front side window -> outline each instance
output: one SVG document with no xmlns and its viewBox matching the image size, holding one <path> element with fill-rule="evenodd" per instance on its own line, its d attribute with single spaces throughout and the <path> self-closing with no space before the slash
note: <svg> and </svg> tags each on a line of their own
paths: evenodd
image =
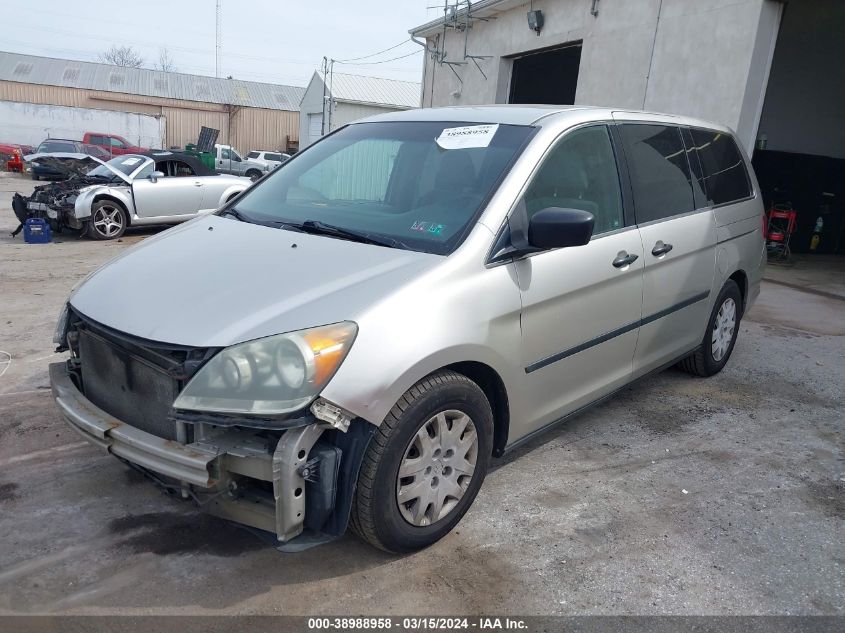
<svg viewBox="0 0 845 633">
<path fill-rule="evenodd" d="M 524 195 L 525 207 L 529 217 L 541 210 L 549 207 L 570 208 L 588 211 L 595 216 L 594 235 L 624 227 L 623 209 L 617 168 L 608 129 L 605 125 L 595 125 L 573 131 L 561 139 L 545 159 Z"/>
<path fill-rule="evenodd" d="M 264 157 L 266 161 L 270 161 L 281 162 L 282 158 L 281 154 L 275 153 L 266 153 Z"/>
<path fill-rule="evenodd" d="M 713 205 L 724 204 L 750 197 L 751 193 L 750 183 L 744 161 L 734 139 L 727 133 L 697 129 L 691 129 L 691 135 L 700 161 L 704 179 L 704 186 L 709 202 Z"/>
<path fill-rule="evenodd" d="M 260 157 L 260 152 L 255 151 L 251 151 L 247 156 L 247 157 L 252 159 L 256 159 Z"/>
<path fill-rule="evenodd" d="M 396 240 L 398 247 L 446 255 L 458 245 L 485 202 L 535 129 L 527 126 L 473 124 L 454 122 L 376 122 L 350 125 L 314 144 L 246 193 L 237 204 L 237 212 L 253 221 L 270 225 L 301 225 L 309 220 L 356 232 Z"/>
<path fill-rule="evenodd" d="M 695 207 L 689 165 L 679 129 L 673 126 L 646 124 L 624 124 L 620 126 L 632 185 L 637 223 L 653 221 L 692 211 Z"/>
<path fill-rule="evenodd" d="M 183 177 L 195 175 L 193 170 L 188 164 L 183 161 L 175 160 L 168 160 L 164 161 L 161 161 L 156 164 L 156 170 L 160 171 L 168 177 Z"/>
<path fill-rule="evenodd" d="M 116 138 L 111 137 L 109 140 L 112 147 L 123 148 L 125 147 L 125 144 L 120 140 Z"/>
<path fill-rule="evenodd" d="M 231 160 L 231 153 L 229 149 L 227 148 L 223 148 L 220 155 L 222 160 Z"/>
</svg>

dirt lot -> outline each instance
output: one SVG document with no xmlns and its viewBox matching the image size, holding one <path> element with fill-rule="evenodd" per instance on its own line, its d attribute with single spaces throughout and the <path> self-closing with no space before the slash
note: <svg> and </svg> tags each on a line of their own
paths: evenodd
<svg viewBox="0 0 845 633">
<path fill-rule="evenodd" d="M 11 190 L 29 190 L 32 181 L 4 174 L 0 176 L 0 348 L 12 357 L 0 384 L 0 613 L 69 612 L 81 613 L 498 614 L 842 614 L 845 601 L 843 390 L 845 383 L 845 302 L 833 296 L 809 293 L 779 284 L 765 284 L 761 300 L 744 322 L 733 358 L 723 373 L 709 380 L 694 379 L 673 370 L 654 376 L 495 464 L 476 503 L 455 532 L 430 549 L 404 558 L 384 555 L 350 537 L 298 554 L 280 554 L 243 530 L 197 512 L 191 505 L 166 497 L 110 457 L 83 443 L 60 418 L 49 396 L 46 366 L 53 359 L 51 337 L 55 319 L 70 288 L 98 265 L 153 232 L 129 233 L 121 242 L 101 243 L 60 235 L 53 245 L 29 245 L 8 236 L 16 224 L 10 210 Z"/>
</svg>

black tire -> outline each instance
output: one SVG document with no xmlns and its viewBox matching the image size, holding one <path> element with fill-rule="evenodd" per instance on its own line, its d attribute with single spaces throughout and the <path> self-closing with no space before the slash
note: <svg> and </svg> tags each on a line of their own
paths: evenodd
<svg viewBox="0 0 845 633">
<path fill-rule="evenodd" d="M 262 174 L 263 173 L 257 170 L 248 170 L 245 175 L 249 178 L 254 182 L 261 178 Z"/>
<path fill-rule="evenodd" d="M 722 288 L 714 304 L 701 345 L 698 350 L 680 362 L 679 367 L 688 373 L 703 377 L 707 377 L 717 374 L 723 369 L 730 357 L 736 341 L 742 316 L 742 297 L 738 285 L 732 280 L 728 280 Z M 717 360 L 714 354 L 714 347 L 713 338 L 717 317 L 723 305 L 729 299 L 734 302 L 735 310 L 735 322 L 729 344 L 723 356 Z"/>
<path fill-rule="evenodd" d="M 91 217 L 88 222 L 87 231 L 88 236 L 96 240 L 110 240 L 120 238 L 124 233 L 129 223 L 128 216 L 125 208 L 113 200 L 107 199 L 98 201 L 93 204 Z M 98 223 L 101 219 L 105 219 L 106 214 L 117 224 L 115 225 L 109 224 L 108 227 L 99 226 Z"/>
<path fill-rule="evenodd" d="M 482 390 L 467 377 L 452 371 L 440 371 L 423 379 L 406 392 L 394 406 L 374 435 L 366 452 L 359 474 L 351 515 L 350 527 L 361 539 L 382 550 L 393 553 L 411 552 L 429 546 L 444 536 L 459 522 L 474 500 L 484 480 L 492 451 L 493 419 L 490 405 Z M 413 438 L 436 414 L 450 410 L 456 410 L 469 416 L 475 429 L 478 442 L 475 468 L 463 495 L 446 515 L 430 524 L 422 526 L 413 525 L 402 516 L 397 498 L 398 471 Z"/>
<path fill-rule="evenodd" d="M 31 173 L 31 177 L 33 181 L 39 181 L 40 179 L 40 178 L 33 170 Z"/>
</svg>

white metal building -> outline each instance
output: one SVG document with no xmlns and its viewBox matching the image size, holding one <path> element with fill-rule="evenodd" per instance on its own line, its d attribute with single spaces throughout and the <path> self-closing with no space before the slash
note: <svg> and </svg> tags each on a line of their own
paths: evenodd
<svg viewBox="0 0 845 633">
<path fill-rule="evenodd" d="M 326 81 L 321 72 L 315 72 L 307 88 L 300 104 L 300 147 L 304 148 L 325 134 L 357 119 L 392 111 L 420 107 L 420 91 L 421 87 L 419 83 L 330 72 Z"/>
</svg>

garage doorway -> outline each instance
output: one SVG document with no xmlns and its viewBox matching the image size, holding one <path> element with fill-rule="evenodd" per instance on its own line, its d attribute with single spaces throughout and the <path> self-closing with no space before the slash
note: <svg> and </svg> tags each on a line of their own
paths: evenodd
<svg viewBox="0 0 845 633">
<path fill-rule="evenodd" d="M 533 104 L 574 105 L 582 48 L 581 41 L 560 47 L 539 50 L 513 57 L 509 102 L 513 104 Z"/>
<path fill-rule="evenodd" d="M 767 211 L 775 205 L 793 210 L 797 213 L 797 226 L 789 241 L 792 252 L 816 255 L 845 255 L 845 108 L 845 72 L 841 66 L 845 55 L 845 4 L 839 0 L 815 0 L 811 2 L 791 2 L 785 6 L 776 44 L 753 157 L 753 163 Z"/>
</svg>

